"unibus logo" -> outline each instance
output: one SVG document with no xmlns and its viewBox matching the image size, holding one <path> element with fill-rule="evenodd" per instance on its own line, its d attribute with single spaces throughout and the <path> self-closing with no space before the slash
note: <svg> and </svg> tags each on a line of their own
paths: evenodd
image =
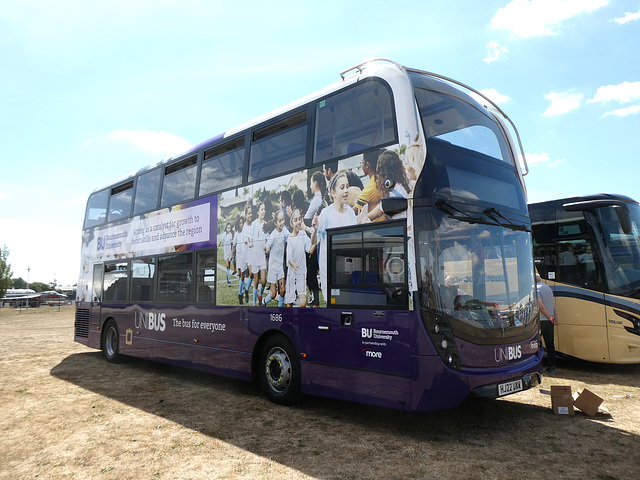
<svg viewBox="0 0 640 480">
<path fill-rule="evenodd" d="M 166 327 L 165 317 L 166 317 L 165 313 L 161 313 L 157 314 L 152 312 L 150 312 L 146 315 L 140 312 L 135 312 L 135 325 L 137 329 L 145 329 L 159 331 L 164 331 Z"/>
<path fill-rule="evenodd" d="M 100 251 L 105 249 L 105 242 L 104 237 L 98 237 L 97 240 L 97 251 Z"/>
<path fill-rule="evenodd" d="M 496 348 L 494 351 L 494 357 L 496 362 L 499 363 L 504 360 L 508 361 L 518 359 L 522 357 L 521 345 L 511 346 L 500 348 Z"/>
<path fill-rule="evenodd" d="M 363 355 L 368 358 L 376 358 L 381 359 L 382 357 L 382 352 L 376 351 L 371 350 L 367 348 L 366 348 L 362 350 Z"/>
<path fill-rule="evenodd" d="M 369 328 L 362 328 L 361 330 L 361 334 L 362 338 L 372 338 L 373 336 L 373 329 Z"/>
</svg>

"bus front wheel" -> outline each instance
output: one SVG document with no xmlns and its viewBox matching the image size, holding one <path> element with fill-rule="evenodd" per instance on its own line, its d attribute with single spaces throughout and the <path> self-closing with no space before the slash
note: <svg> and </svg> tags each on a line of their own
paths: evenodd
<svg viewBox="0 0 640 480">
<path fill-rule="evenodd" d="M 120 339 L 117 325 L 115 321 L 109 320 L 105 325 L 103 332 L 102 353 L 104 358 L 111 363 L 118 363 L 122 357 L 119 351 L 119 343 Z"/>
<path fill-rule="evenodd" d="M 283 405 L 291 405 L 297 403 L 300 399 L 300 363 L 293 345 L 288 339 L 280 335 L 269 338 L 261 349 L 260 378 L 261 386 L 267 397 L 272 402 Z"/>
</svg>

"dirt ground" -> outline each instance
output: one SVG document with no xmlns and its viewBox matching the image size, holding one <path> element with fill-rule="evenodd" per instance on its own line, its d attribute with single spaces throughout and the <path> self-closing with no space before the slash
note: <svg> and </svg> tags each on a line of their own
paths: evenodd
<svg viewBox="0 0 640 480">
<path fill-rule="evenodd" d="M 576 391 L 586 387 L 605 399 L 603 405 L 611 414 L 553 416 L 549 397 L 535 389 L 493 401 L 471 401 L 452 411 L 412 414 L 311 397 L 296 407 L 282 407 L 269 403 L 254 385 L 135 359 L 115 366 L 104 361 L 100 353 L 73 342 L 73 306 L 22 310 L 0 309 L 0 479 L 304 479 L 525 479 L 536 478 L 571 479 L 637 479 L 640 475 L 640 366 L 609 366 L 562 359 L 556 377 L 545 377 L 542 388 L 569 383 Z"/>
</svg>

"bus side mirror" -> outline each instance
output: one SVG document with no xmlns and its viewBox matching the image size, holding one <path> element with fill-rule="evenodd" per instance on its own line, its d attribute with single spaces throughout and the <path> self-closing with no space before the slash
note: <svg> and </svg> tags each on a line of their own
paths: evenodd
<svg viewBox="0 0 640 480">
<path fill-rule="evenodd" d="M 631 234 L 632 230 L 632 224 L 629 212 L 625 205 L 614 205 L 613 208 L 620 222 L 622 230 L 625 234 Z"/>
<path fill-rule="evenodd" d="M 386 215 L 392 216 L 401 212 L 406 211 L 408 207 L 408 203 L 406 198 L 400 197 L 388 197 L 381 200 L 383 210 Z"/>
</svg>

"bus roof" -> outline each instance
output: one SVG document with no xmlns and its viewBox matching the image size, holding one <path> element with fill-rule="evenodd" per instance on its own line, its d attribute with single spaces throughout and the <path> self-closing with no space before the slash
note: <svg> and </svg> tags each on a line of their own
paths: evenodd
<svg viewBox="0 0 640 480">
<path fill-rule="evenodd" d="M 582 195 L 578 195 L 538 202 L 533 202 L 528 205 L 533 206 L 537 206 L 552 203 L 562 203 L 583 201 L 598 200 L 614 200 L 631 203 L 638 204 L 638 202 L 630 197 L 618 194 L 599 193 L 599 194 Z"/>
</svg>

